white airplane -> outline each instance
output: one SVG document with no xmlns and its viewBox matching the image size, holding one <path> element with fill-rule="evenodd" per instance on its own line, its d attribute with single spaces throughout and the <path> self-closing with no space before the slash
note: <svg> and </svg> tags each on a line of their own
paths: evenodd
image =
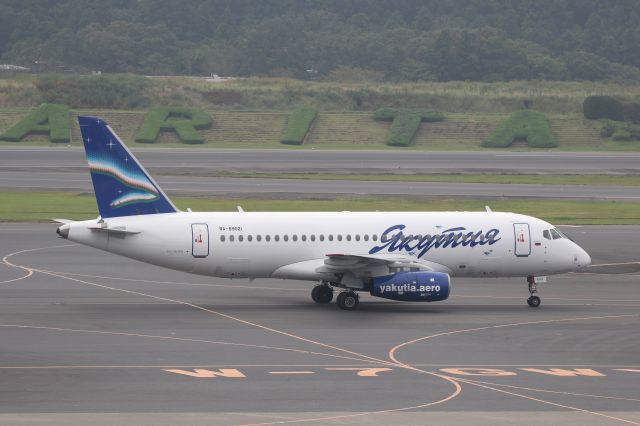
<svg viewBox="0 0 640 426">
<path fill-rule="evenodd" d="M 367 292 L 374 296 L 401 301 L 439 301 L 447 299 L 451 290 L 450 277 L 526 277 L 530 296 L 527 300 L 530 307 L 538 307 L 541 301 L 537 294 L 537 284 L 546 281 L 546 276 L 577 270 L 590 264 L 590 255 L 548 222 L 526 215 L 488 211 L 476 212 L 245 212 L 185 212 L 178 210 L 104 120 L 93 117 L 80 117 L 79 121 L 100 215 L 97 219 L 76 222 L 66 221 L 56 230 L 59 235 L 72 241 L 144 262 L 190 273 L 225 278 L 276 278 L 319 282 L 310 293 L 316 303 L 329 303 L 333 298 L 333 288 L 343 289 L 337 297 L 337 305 L 344 310 L 355 310 L 359 303 L 358 292 Z"/>
</svg>

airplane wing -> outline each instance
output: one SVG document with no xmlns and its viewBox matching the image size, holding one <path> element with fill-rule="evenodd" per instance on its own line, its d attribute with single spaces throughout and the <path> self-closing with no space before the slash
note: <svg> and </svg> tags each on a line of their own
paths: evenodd
<svg viewBox="0 0 640 426">
<path fill-rule="evenodd" d="M 410 258 L 406 256 L 390 254 L 378 254 L 374 255 L 368 254 L 359 255 L 345 254 L 327 254 L 323 267 L 319 268 L 320 271 L 351 271 L 381 266 L 389 268 L 408 268 L 423 271 L 434 271 L 439 269 L 438 266 L 443 266 L 432 262 L 423 262 Z"/>
<path fill-rule="evenodd" d="M 437 263 L 413 258 L 397 254 L 358 254 L 334 253 L 327 254 L 325 258 L 315 259 L 290 264 L 282 267 L 273 272 L 272 276 L 276 278 L 316 280 L 324 280 L 338 282 L 357 288 L 362 286 L 363 280 L 374 277 L 383 276 L 402 271 L 428 271 L 449 273 L 453 272 L 447 267 Z"/>
</svg>

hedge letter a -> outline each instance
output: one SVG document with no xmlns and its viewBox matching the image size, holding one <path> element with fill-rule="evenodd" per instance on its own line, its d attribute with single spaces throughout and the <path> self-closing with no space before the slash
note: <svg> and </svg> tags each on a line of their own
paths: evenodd
<svg viewBox="0 0 640 426">
<path fill-rule="evenodd" d="M 0 136 L 1 140 L 13 142 L 19 142 L 30 134 L 43 134 L 48 135 L 50 143 L 70 143 L 69 109 L 66 105 L 56 104 L 42 104 L 39 108 L 32 112 L 26 117 L 8 130 Z"/>
</svg>

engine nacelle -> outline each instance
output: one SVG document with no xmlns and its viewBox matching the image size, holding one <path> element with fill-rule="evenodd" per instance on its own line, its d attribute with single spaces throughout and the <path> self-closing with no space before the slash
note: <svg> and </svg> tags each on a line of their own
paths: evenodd
<svg viewBox="0 0 640 426">
<path fill-rule="evenodd" d="M 439 272 L 402 272 L 396 274 L 374 278 L 370 290 L 370 295 L 378 297 L 400 301 L 424 301 L 428 302 L 443 301 L 449 297 L 451 287 L 450 282 L 450 278 L 448 274 Z"/>
</svg>

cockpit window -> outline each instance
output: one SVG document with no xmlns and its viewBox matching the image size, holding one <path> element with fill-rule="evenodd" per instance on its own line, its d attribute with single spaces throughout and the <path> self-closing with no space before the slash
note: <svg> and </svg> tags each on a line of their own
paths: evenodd
<svg viewBox="0 0 640 426">
<path fill-rule="evenodd" d="M 544 230 L 542 234 L 545 239 L 552 240 L 562 239 L 564 238 L 568 239 L 568 237 L 562 233 L 562 232 L 555 228 L 552 229 Z"/>
</svg>

